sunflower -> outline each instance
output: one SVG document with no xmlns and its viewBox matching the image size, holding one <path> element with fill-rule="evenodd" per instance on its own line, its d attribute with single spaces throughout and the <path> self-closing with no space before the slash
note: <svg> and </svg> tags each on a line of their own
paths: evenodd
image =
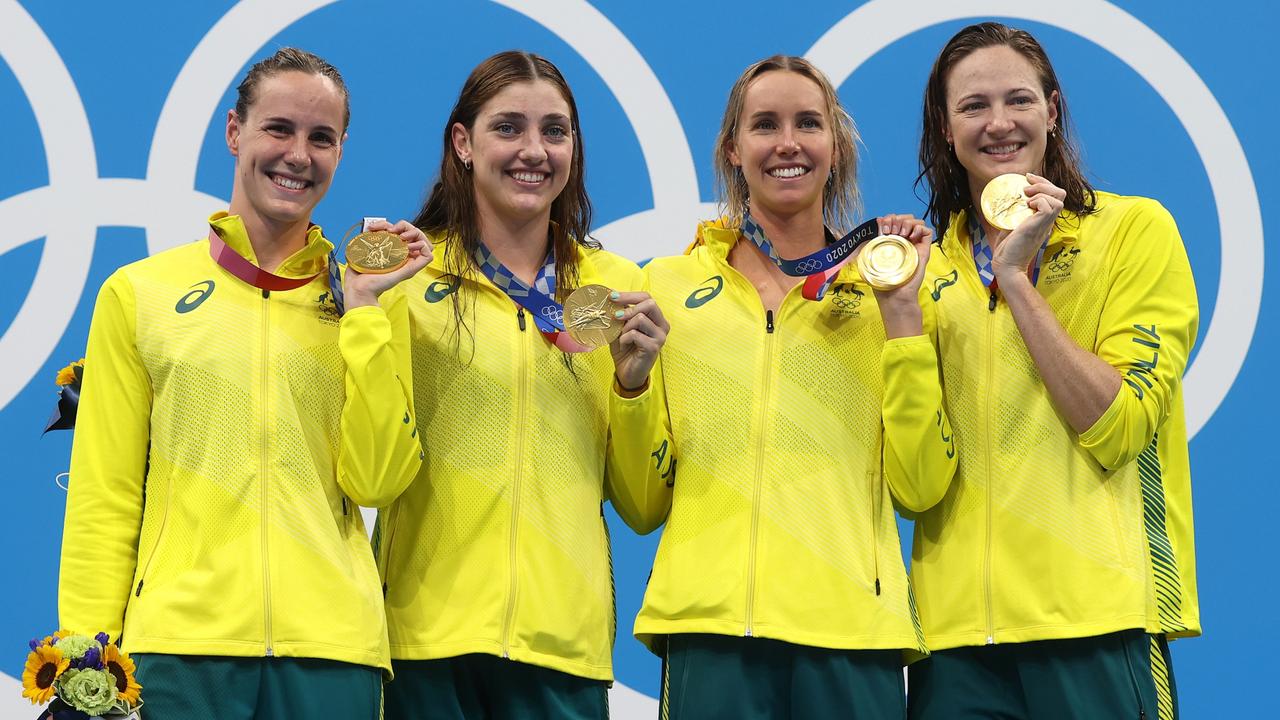
<svg viewBox="0 0 1280 720">
<path fill-rule="evenodd" d="M 119 700 L 123 700 L 131 706 L 139 704 L 141 687 L 135 679 L 136 666 L 128 654 L 118 649 L 114 643 L 110 643 L 104 646 L 102 653 L 102 662 L 105 670 L 113 677 Z"/>
<path fill-rule="evenodd" d="M 23 696 L 31 699 L 32 704 L 42 704 L 48 702 L 55 694 L 54 683 L 58 676 L 69 667 L 69 661 L 56 646 L 42 646 L 38 647 L 29 654 L 23 673 Z"/>
<path fill-rule="evenodd" d="M 61 369 L 57 374 L 55 382 L 59 387 L 70 385 L 77 380 L 77 368 L 83 368 L 84 362 L 83 357 L 80 361 L 76 361 Z"/>
</svg>

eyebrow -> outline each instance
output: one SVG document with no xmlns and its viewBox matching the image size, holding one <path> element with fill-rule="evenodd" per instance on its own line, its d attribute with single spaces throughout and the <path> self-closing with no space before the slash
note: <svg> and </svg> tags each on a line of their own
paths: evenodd
<svg viewBox="0 0 1280 720">
<path fill-rule="evenodd" d="M 512 121 L 523 121 L 528 119 L 522 112 L 510 111 L 512 112 L 505 112 L 497 113 L 493 116 L 493 120 Z M 568 122 L 569 118 L 565 115 L 560 113 L 550 113 L 542 117 L 542 121 L 551 121 Z"/>
<path fill-rule="evenodd" d="M 777 111 L 769 110 L 761 110 L 752 114 L 748 119 L 753 121 L 762 118 L 772 118 L 778 115 Z M 824 117 L 823 113 L 817 110 L 811 109 L 798 111 L 796 115 L 803 117 Z"/>
<path fill-rule="evenodd" d="M 262 124 L 275 123 L 279 123 L 294 126 L 299 125 L 295 121 L 289 118 L 281 116 L 270 116 L 262 120 Z M 337 130 L 327 125 L 320 125 L 311 130 L 326 132 L 333 134 L 337 134 Z"/>
</svg>

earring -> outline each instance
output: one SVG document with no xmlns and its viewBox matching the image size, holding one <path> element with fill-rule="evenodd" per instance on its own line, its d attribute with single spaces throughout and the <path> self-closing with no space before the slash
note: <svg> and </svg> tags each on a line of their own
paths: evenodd
<svg viewBox="0 0 1280 720">
<path fill-rule="evenodd" d="M 464 158 L 462 161 L 465 170 L 470 171 L 472 168 L 472 162 L 470 158 Z"/>
</svg>

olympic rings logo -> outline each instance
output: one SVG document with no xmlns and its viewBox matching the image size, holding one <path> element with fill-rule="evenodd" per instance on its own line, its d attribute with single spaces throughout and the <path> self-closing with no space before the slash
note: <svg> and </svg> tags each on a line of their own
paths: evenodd
<svg viewBox="0 0 1280 720">
<path fill-rule="evenodd" d="M 796 265 L 797 270 L 804 273 L 814 273 L 822 269 L 822 263 L 815 259 L 811 259 L 802 261 Z"/>
<path fill-rule="evenodd" d="M 194 189 L 198 162 L 209 118 L 216 116 L 223 91 L 234 83 L 242 67 L 288 26 L 337 0 L 244 0 L 227 11 L 198 43 L 171 86 L 156 123 L 144 179 L 100 176 L 89 120 L 70 74 L 45 32 L 16 0 L 0 0 L 0 54 L 27 96 L 44 143 L 49 185 L 0 199 L 0 254 L 38 238 L 46 238 L 35 276 L 23 304 L 0 340 L 0 406 L 8 406 L 46 362 L 71 320 L 87 282 L 97 229 L 104 226 L 140 227 L 146 231 L 148 250 L 154 253 L 203 234 L 203 218 L 227 202 Z M 1121 59 L 1160 92 L 1198 147 L 1214 147 L 1214 155 L 1201 155 L 1216 200 L 1222 243 L 1221 283 L 1204 343 L 1185 378 L 1188 430 L 1193 436 L 1210 418 L 1234 382 L 1250 344 L 1259 311 L 1264 263 L 1260 204 L 1243 149 L 1221 106 L 1194 70 L 1166 41 L 1138 20 L 1105 0 L 1083 0 L 1067 5 L 1030 5 L 1012 0 L 975 0 L 943 5 L 921 0 L 871 0 L 846 15 L 816 41 L 805 55 L 841 85 L 861 65 L 889 45 L 917 31 L 944 22 L 989 16 L 1020 18 L 1057 26 L 1092 41 Z M 683 238 L 698 219 L 716 216 L 716 205 L 702 202 L 691 148 L 667 91 L 632 42 L 598 10 L 583 0 L 492 0 L 557 34 L 593 68 L 615 97 L 635 131 L 652 191 L 653 207 L 597 229 L 594 233 L 616 252 L 638 259 L 679 248 L 653 248 L 650 237 Z M 618 683 L 612 691 L 615 715 L 625 719 L 653 716 L 654 701 Z"/>
</svg>

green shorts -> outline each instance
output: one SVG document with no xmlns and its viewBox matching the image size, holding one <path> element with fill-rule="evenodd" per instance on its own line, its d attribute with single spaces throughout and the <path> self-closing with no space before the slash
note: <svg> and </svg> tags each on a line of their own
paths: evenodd
<svg viewBox="0 0 1280 720">
<path fill-rule="evenodd" d="M 285 718 L 339 718 L 354 720 L 378 720 L 381 714 L 382 674 L 379 668 L 311 658 L 254 658 L 152 654 L 134 654 L 143 705 L 141 715 L 148 720 L 261 720 Z"/>
<path fill-rule="evenodd" d="M 716 635 L 682 634 L 666 638 L 659 716 L 661 720 L 725 720 L 838 718 L 852 720 L 903 720 L 906 710 L 901 650 L 837 650 L 797 645 L 769 639 Z"/>
<path fill-rule="evenodd" d="M 909 667 L 909 707 L 911 720 L 963 720 L 967 719 L 1042 720 L 1177 720 L 1178 712 L 1172 666 L 1166 639 L 1137 629 L 1093 637 L 959 648 L 938 651 Z"/>
<path fill-rule="evenodd" d="M 505 720 L 608 720 L 607 683 L 485 654 L 470 654 L 457 657 L 434 660 L 393 660 L 394 679 L 386 687 L 386 720 L 480 720 L 494 718 Z"/>
</svg>

